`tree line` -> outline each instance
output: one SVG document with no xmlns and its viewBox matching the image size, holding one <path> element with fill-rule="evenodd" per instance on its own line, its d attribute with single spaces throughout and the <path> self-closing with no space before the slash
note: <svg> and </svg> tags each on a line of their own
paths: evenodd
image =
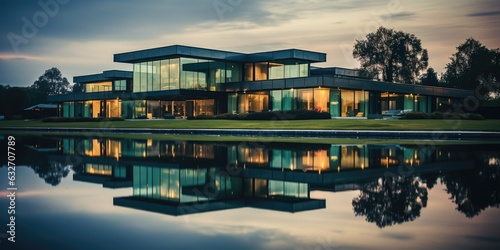
<svg viewBox="0 0 500 250">
<path fill-rule="evenodd" d="M 31 86 L 25 87 L 15 87 L 0 85 L 0 114 L 8 118 L 11 118 L 21 114 L 24 109 L 31 106 L 42 103 L 46 103 L 48 95 L 65 94 L 74 91 L 78 91 L 75 86 L 71 86 L 67 78 L 63 77 L 59 69 L 54 67 L 45 71 L 45 73 L 38 78 Z"/>
<path fill-rule="evenodd" d="M 488 49 L 479 41 L 471 37 L 457 47 L 456 52 L 450 58 L 450 62 L 446 65 L 444 73 L 439 76 L 435 69 L 428 65 L 428 51 L 422 47 L 421 41 L 416 35 L 381 27 L 376 32 L 370 33 L 362 40 L 356 40 L 352 56 L 360 62 L 362 75 L 382 81 L 445 87 L 472 90 L 476 90 L 478 86 L 483 85 L 483 89 L 498 96 L 500 73 L 500 48 Z"/>
</svg>

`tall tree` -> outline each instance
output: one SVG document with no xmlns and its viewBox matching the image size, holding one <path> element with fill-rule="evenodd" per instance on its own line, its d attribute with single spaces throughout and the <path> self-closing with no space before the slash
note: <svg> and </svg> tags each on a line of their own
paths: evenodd
<svg viewBox="0 0 500 250">
<path fill-rule="evenodd" d="M 431 67 L 427 69 L 427 72 L 420 77 L 420 83 L 421 85 L 434 86 L 439 86 L 440 84 L 437 74 L 433 68 Z"/>
<path fill-rule="evenodd" d="M 446 65 L 446 70 L 444 74 L 444 78 L 446 86 L 451 87 L 473 90 L 480 84 L 488 84 L 492 91 L 499 87 L 496 83 L 500 78 L 500 49 L 490 50 L 473 38 L 468 38 L 465 42 L 457 47 L 457 52 L 450 58 L 451 62 Z"/>
<path fill-rule="evenodd" d="M 392 29 L 388 29 L 384 27 L 380 27 L 375 33 L 370 33 L 366 36 L 366 40 L 356 40 L 354 47 L 353 54 L 354 58 L 359 60 L 362 68 L 370 72 L 376 71 L 381 73 L 384 81 L 391 82 L 416 83 L 419 75 L 421 71 L 426 69 L 428 65 L 428 54 L 427 50 L 422 48 L 421 41 L 415 35 Z"/>
<path fill-rule="evenodd" d="M 38 96 L 40 102 L 45 102 L 48 95 L 59 94 L 64 94 L 69 92 L 71 88 L 69 83 L 67 79 L 63 77 L 59 69 L 53 67 L 53 68 L 46 70 L 45 73 L 37 79 L 31 87 L 37 92 Z"/>
<path fill-rule="evenodd" d="M 76 84 L 72 85 L 72 92 L 75 93 L 80 93 L 84 92 L 84 85 L 80 83 L 74 83 Z"/>
</svg>

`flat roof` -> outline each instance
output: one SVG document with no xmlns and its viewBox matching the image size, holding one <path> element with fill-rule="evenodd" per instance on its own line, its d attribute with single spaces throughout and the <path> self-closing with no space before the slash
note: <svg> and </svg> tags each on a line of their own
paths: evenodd
<svg viewBox="0 0 500 250">
<path fill-rule="evenodd" d="M 23 109 L 26 110 L 32 110 L 37 108 L 44 109 L 57 109 L 57 105 L 55 104 L 39 104 Z"/>
<path fill-rule="evenodd" d="M 113 80 L 128 79 L 132 79 L 133 77 L 133 72 L 129 71 L 115 70 L 110 70 L 106 71 L 103 71 L 103 73 L 94 74 L 78 76 L 73 77 L 73 82 L 81 83 L 83 84 L 88 83 L 101 82 Z"/>
<path fill-rule="evenodd" d="M 135 63 L 181 57 L 186 57 L 213 60 L 222 60 L 240 62 L 245 63 L 270 61 L 291 60 L 300 60 L 312 63 L 315 62 L 326 62 L 326 54 L 324 53 L 310 51 L 298 49 L 289 49 L 273 51 L 253 53 L 243 53 L 219 50 L 202 48 L 180 45 L 172 45 L 170 46 L 162 47 L 115 54 L 114 55 L 114 62 Z"/>
</svg>

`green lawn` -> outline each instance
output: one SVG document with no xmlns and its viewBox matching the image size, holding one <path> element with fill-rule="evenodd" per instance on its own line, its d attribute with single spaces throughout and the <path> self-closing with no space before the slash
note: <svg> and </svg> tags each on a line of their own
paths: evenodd
<svg viewBox="0 0 500 250">
<path fill-rule="evenodd" d="M 433 131 L 437 130 L 448 131 L 500 131 L 500 120 L 483 120 L 479 121 L 471 120 L 354 120 L 333 119 L 329 120 L 280 121 L 245 121 L 223 120 L 143 120 L 131 121 L 111 122 L 107 124 L 97 122 L 63 123 L 43 123 L 37 120 L 25 121 L 0 121 L 0 127 L 54 127 L 77 128 L 100 128 L 104 127 L 119 128 L 153 128 L 176 129 L 327 129 L 350 130 L 414 130 Z"/>
</svg>

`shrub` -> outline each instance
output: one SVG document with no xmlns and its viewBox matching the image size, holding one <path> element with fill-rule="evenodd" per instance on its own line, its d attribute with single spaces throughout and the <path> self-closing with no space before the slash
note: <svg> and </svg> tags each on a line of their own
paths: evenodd
<svg viewBox="0 0 500 250">
<path fill-rule="evenodd" d="M 68 118 L 70 117 L 48 117 L 50 118 L 45 118 L 40 121 L 50 123 L 73 122 L 94 122 L 113 121 L 124 121 L 124 119 L 122 118 L 88 118 L 74 117 Z"/>
<path fill-rule="evenodd" d="M 484 120 L 484 117 L 482 115 L 478 114 L 473 114 L 473 113 L 469 115 L 469 120 Z"/>
<path fill-rule="evenodd" d="M 469 113 L 448 113 L 450 112 L 443 113 L 439 112 L 435 112 L 431 114 L 430 113 L 429 118 L 434 119 L 448 119 L 455 120 L 453 119 L 472 120 L 484 120 L 484 118 L 483 116 L 479 114 Z"/>
<path fill-rule="evenodd" d="M 185 119 L 190 120 L 198 120 L 211 119 L 215 119 L 215 116 L 211 115 L 199 115 L 197 116 L 189 116 Z"/>
<path fill-rule="evenodd" d="M 463 118 L 462 115 L 463 114 L 455 113 L 446 112 L 444 113 L 443 114 L 443 119 L 448 120 L 459 120 Z"/>
<path fill-rule="evenodd" d="M 441 112 L 436 111 L 436 112 L 431 113 L 429 117 L 432 119 L 443 119 L 443 113 Z"/>
<path fill-rule="evenodd" d="M 271 111 L 252 113 L 247 114 L 247 116 L 241 119 L 248 120 L 298 120 L 321 119 L 331 119 L 330 113 L 307 110 L 292 110 L 290 111 Z"/>
<path fill-rule="evenodd" d="M 208 115 L 201 115 L 194 117 L 188 117 L 187 120 L 217 119 L 240 120 L 298 120 L 321 119 L 331 119 L 331 115 L 326 112 L 321 112 L 306 110 L 293 110 L 291 111 L 270 111 L 256 112 L 241 114 L 227 114 L 227 113 L 214 116 Z"/>
<path fill-rule="evenodd" d="M 427 113 L 421 112 L 407 112 L 400 118 L 403 119 L 429 119 L 429 115 Z"/>
</svg>

